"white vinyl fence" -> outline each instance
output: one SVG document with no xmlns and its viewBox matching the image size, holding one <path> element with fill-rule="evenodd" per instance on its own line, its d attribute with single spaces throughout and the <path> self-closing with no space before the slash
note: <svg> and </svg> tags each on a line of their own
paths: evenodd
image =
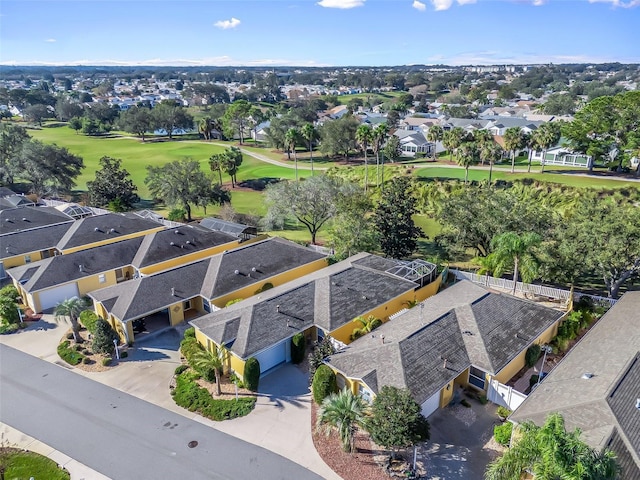
<svg viewBox="0 0 640 480">
<path fill-rule="evenodd" d="M 519 407 L 528 396 L 510 387 L 500 383 L 498 380 L 492 379 L 489 384 L 487 395 L 487 399 L 493 403 L 506 407 L 513 411 Z"/>
<path fill-rule="evenodd" d="M 458 280 L 467 279 L 475 283 L 491 288 L 506 290 L 510 292 L 513 291 L 514 281 L 502 278 L 498 278 L 487 275 L 478 275 L 474 273 L 461 271 L 456 269 L 450 269 L 450 272 L 455 275 Z M 533 295 L 567 302 L 571 293 L 569 290 L 560 289 L 541 285 L 516 282 L 516 291 L 528 295 Z M 604 304 L 609 307 L 614 305 L 617 301 L 616 299 L 574 292 L 574 300 L 578 300 L 582 297 L 588 297 L 597 303 Z"/>
</svg>

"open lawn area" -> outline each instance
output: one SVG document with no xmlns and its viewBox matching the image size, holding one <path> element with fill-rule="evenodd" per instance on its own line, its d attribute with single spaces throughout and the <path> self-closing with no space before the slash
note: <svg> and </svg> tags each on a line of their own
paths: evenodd
<svg viewBox="0 0 640 480">
<path fill-rule="evenodd" d="M 370 99 L 374 101 L 374 103 L 382 103 L 390 101 L 397 97 L 406 92 L 394 91 L 389 92 L 371 93 L 350 94 L 348 95 L 341 95 L 337 97 L 340 104 L 346 105 L 351 100 L 357 98 L 361 99 L 366 102 Z"/>
<path fill-rule="evenodd" d="M 68 472 L 59 468 L 55 461 L 34 452 L 24 451 L 12 448 L 1 447 L 0 450 L 0 469 L 3 473 L 2 479 L 27 479 L 31 478 L 35 479 L 58 480 L 69 480 L 70 476 Z"/>
</svg>

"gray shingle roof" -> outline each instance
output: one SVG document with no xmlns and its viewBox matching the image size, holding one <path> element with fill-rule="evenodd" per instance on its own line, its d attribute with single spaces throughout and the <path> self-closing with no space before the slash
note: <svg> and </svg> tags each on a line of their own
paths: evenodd
<svg viewBox="0 0 640 480">
<path fill-rule="evenodd" d="M 231 235 L 220 232 L 214 232 L 192 225 L 185 225 L 178 228 L 172 228 L 145 235 L 144 240 L 137 254 L 133 260 L 133 265 L 138 268 L 144 267 L 199 251 L 232 242 L 237 242 L 237 238 Z"/>
<path fill-rule="evenodd" d="M 400 295 L 417 287 L 416 283 L 393 276 L 380 270 L 395 265 L 395 262 L 368 254 L 359 254 L 346 260 L 317 271 L 229 307 L 190 322 L 217 343 L 230 341 L 223 337 L 225 323 L 232 321 L 240 321 L 236 341 L 230 349 L 241 358 L 246 358 L 314 324 L 327 331 L 332 331 L 350 322 L 356 317 L 384 304 Z"/>
<path fill-rule="evenodd" d="M 640 291 L 626 293 L 586 334 L 528 397 L 510 418 L 517 423 L 529 420 L 541 425 L 549 413 L 556 412 L 562 414 L 568 429 L 581 428 L 583 440 L 595 448 L 601 448 L 610 444 L 618 455 L 631 456 L 635 465 L 634 477 L 629 475 L 623 478 L 640 478 L 640 454 L 638 443 L 640 436 L 640 411 L 634 410 L 636 398 L 640 398 L 638 354 L 640 347 Z M 610 443 L 615 431 L 622 438 Z M 587 372 L 593 374 L 589 380 L 581 377 Z M 618 449 L 622 444 L 629 452 Z"/>
<path fill-rule="evenodd" d="M 375 369 L 377 389 L 387 384 L 409 389 L 418 402 L 422 403 L 471 365 L 480 367 L 495 375 L 545 330 L 561 317 L 563 313 L 517 298 L 489 291 L 468 281 L 463 281 L 426 300 L 419 306 L 413 308 L 378 328 L 373 334 L 359 338 L 341 352 L 330 357 L 327 362 L 348 376 L 361 379 Z M 524 320 L 533 324 L 523 329 Z M 489 363 L 489 367 L 483 364 L 483 360 Z M 380 336 L 384 334 L 384 345 Z"/>
<path fill-rule="evenodd" d="M 52 207 L 34 207 L 26 206 L 24 207 L 6 209 L 0 211 L 0 235 L 5 235 L 21 231 L 37 229 L 47 226 L 63 223 L 72 223 L 73 219 Z"/>
<path fill-rule="evenodd" d="M 21 231 L 2 236 L 0 242 L 0 259 L 28 253 L 51 249 L 55 248 L 60 240 L 71 227 L 74 224 L 70 222 L 61 224 L 47 225 L 33 231 Z"/>
<path fill-rule="evenodd" d="M 10 209 L 18 207 L 31 206 L 35 206 L 34 202 L 22 195 L 15 194 L 10 196 L 0 197 L 0 210 Z"/>
<path fill-rule="evenodd" d="M 162 224 L 133 215 L 110 213 L 108 214 L 88 217 L 75 221 L 57 245 L 58 249 L 62 250 L 104 241 L 115 238 L 160 227 Z"/>
<path fill-rule="evenodd" d="M 130 264 L 142 241 L 142 237 L 122 241 L 107 245 L 84 250 L 65 255 L 58 255 L 38 262 L 9 269 L 7 273 L 13 278 L 21 281 L 28 280 L 22 287 L 28 292 L 33 292 L 87 277 L 94 276 L 101 273 L 114 270 Z M 27 276 L 27 269 L 31 272 Z"/>
<path fill-rule="evenodd" d="M 210 230 L 222 232 L 232 235 L 237 238 L 243 236 L 243 234 L 250 235 L 256 235 L 257 231 L 256 227 L 226 221 L 212 217 L 201 219 L 200 224 L 201 226 Z"/>
</svg>

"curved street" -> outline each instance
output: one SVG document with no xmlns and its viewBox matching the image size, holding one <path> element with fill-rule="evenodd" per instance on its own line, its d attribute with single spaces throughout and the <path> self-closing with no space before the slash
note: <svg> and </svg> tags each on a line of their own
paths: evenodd
<svg viewBox="0 0 640 480">
<path fill-rule="evenodd" d="M 318 475 L 276 454 L 218 431 L 200 423 L 74 373 L 66 369 L 26 354 L 5 345 L 0 345 L 0 382 L 1 388 L 0 421 L 36 438 L 112 479 L 134 478 L 139 479 L 185 478 L 192 480 L 207 479 L 321 479 Z M 198 445 L 190 449 L 189 443 L 196 441 Z"/>
</svg>

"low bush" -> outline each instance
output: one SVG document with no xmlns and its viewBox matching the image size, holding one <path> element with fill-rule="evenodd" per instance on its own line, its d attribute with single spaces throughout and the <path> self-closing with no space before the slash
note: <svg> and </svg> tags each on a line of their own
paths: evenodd
<svg viewBox="0 0 640 480">
<path fill-rule="evenodd" d="M 525 364 L 527 368 L 531 368 L 535 365 L 541 354 L 541 348 L 539 344 L 534 344 L 529 347 L 526 352 L 525 357 Z"/>
<path fill-rule="evenodd" d="M 66 340 L 59 344 L 57 348 L 57 352 L 61 359 L 73 366 L 77 365 L 85 358 L 83 354 L 76 350 L 71 348 L 70 341 Z"/>
<path fill-rule="evenodd" d="M 82 344 L 76 344 L 74 347 L 74 349 L 78 352 L 82 352 L 85 348 L 86 347 Z"/>
<path fill-rule="evenodd" d="M 314 400 L 319 406 L 325 398 L 338 390 L 337 385 L 336 376 L 333 370 L 328 366 L 323 364 L 318 367 L 315 372 L 312 383 L 312 392 Z"/>
<path fill-rule="evenodd" d="M 128 356 L 128 352 L 126 351 L 124 351 L 120 353 L 120 358 L 127 358 Z"/>
<path fill-rule="evenodd" d="M 90 350 L 85 348 L 85 349 L 82 350 L 82 353 L 85 355 L 90 355 L 93 353 Z"/>
<path fill-rule="evenodd" d="M 174 372 L 175 375 L 179 375 L 181 374 L 189 368 L 188 365 L 183 364 L 181 365 L 177 366 Z"/>
<path fill-rule="evenodd" d="M 462 398 L 461 403 L 464 407 L 469 408 L 471 407 L 471 404 L 467 401 L 469 400 L 463 399 Z"/>
<path fill-rule="evenodd" d="M 95 334 L 95 327 L 96 323 L 99 318 L 95 312 L 91 310 L 86 310 L 80 313 L 79 318 L 80 322 L 91 334 Z"/>
<path fill-rule="evenodd" d="M 229 376 L 229 381 L 234 384 L 239 388 L 245 388 L 244 386 L 244 382 L 237 376 L 235 372 L 231 372 Z"/>
<path fill-rule="evenodd" d="M 539 375 L 535 374 L 534 374 L 530 376 L 529 385 L 531 389 L 535 384 L 537 384 L 539 379 Z"/>
<path fill-rule="evenodd" d="M 199 386 L 196 382 L 198 376 L 192 372 L 186 372 L 179 375 L 176 380 L 176 386 L 172 392 L 173 397 L 176 404 L 193 412 L 197 412 L 210 419 L 220 421 L 245 416 L 253 410 L 256 401 L 255 397 L 246 397 L 235 400 L 216 399 L 205 389 Z"/>
<path fill-rule="evenodd" d="M 84 357 L 82 360 L 82 363 L 88 365 L 93 363 L 93 361 L 92 359 L 88 357 Z"/>
<path fill-rule="evenodd" d="M 241 302 L 244 299 L 242 298 L 238 298 L 228 301 L 225 305 L 225 307 L 228 307 L 237 303 Z"/>
<path fill-rule="evenodd" d="M 485 395 L 481 395 L 478 397 L 478 401 L 483 405 L 486 405 L 488 403 L 488 399 Z"/>
<path fill-rule="evenodd" d="M 184 338 L 195 338 L 195 328 L 193 327 L 189 327 L 191 328 L 187 328 L 184 333 Z"/>
<path fill-rule="evenodd" d="M 180 351 L 187 361 L 187 363 L 193 367 L 195 364 L 195 356 L 200 352 L 204 351 L 203 347 L 199 344 L 195 337 L 185 336 L 180 345 Z"/>
<path fill-rule="evenodd" d="M 9 334 L 14 333 L 18 330 L 20 329 L 20 324 L 13 323 L 11 324 L 4 324 L 0 325 L 0 334 Z"/>
<path fill-rule="evenodd" d="M 272 283 L 268 282 L 267 282 L 260 287 L 260 288 L 255 291 L 255 294 L 259 294 L 273 288 L 274 286 Z"/>
<path fill-rule="evenodd" d="M 512 422 L 505 422 L 501 424 L 494 426 L 494 440 L 501 445 L 505 446 L 509 445 L 511 437 L 513 426 Z"/>
<path fill-rule="evenodd" d="M 108 357 L 104 357 L 106 358 L 103 358 L 101 363 L 102 363 L 103 366 L 110 366 L 112 362 L 112 358 Z"/>
<path fill-rule="evenodd" d="M 66 339 L 71 340 L 75 339 L 74 338 L 74 336 L 72 332 L 70 332 L 66 334 Z"/>
<path fill-rule="evenodd" d="M 306 342 L 305 337 L 303 333 L 298 333 L 292 337 L 291 342 L 291 357 L 292 363 L 297 364 L 301 363 L 303 361 L 306 347 Z"/>
<path fill-rule="evenodd" d="M 506 407 L 502 406 L 499 406 L 496 411 L 496 413 L 499 417 L 504 418 L 506 419 L 512 412 L 511 410 Z"/>
<path fill-rule="evenodd" d="M 253 392 L 257 391 L 259 386 L 260 370 L 260 365 L 258 360 L 254 357 L 250 357 L 245 364 L 244 373 L 244 381 L 245 387 L 249 390 Z"/>
</svg>

